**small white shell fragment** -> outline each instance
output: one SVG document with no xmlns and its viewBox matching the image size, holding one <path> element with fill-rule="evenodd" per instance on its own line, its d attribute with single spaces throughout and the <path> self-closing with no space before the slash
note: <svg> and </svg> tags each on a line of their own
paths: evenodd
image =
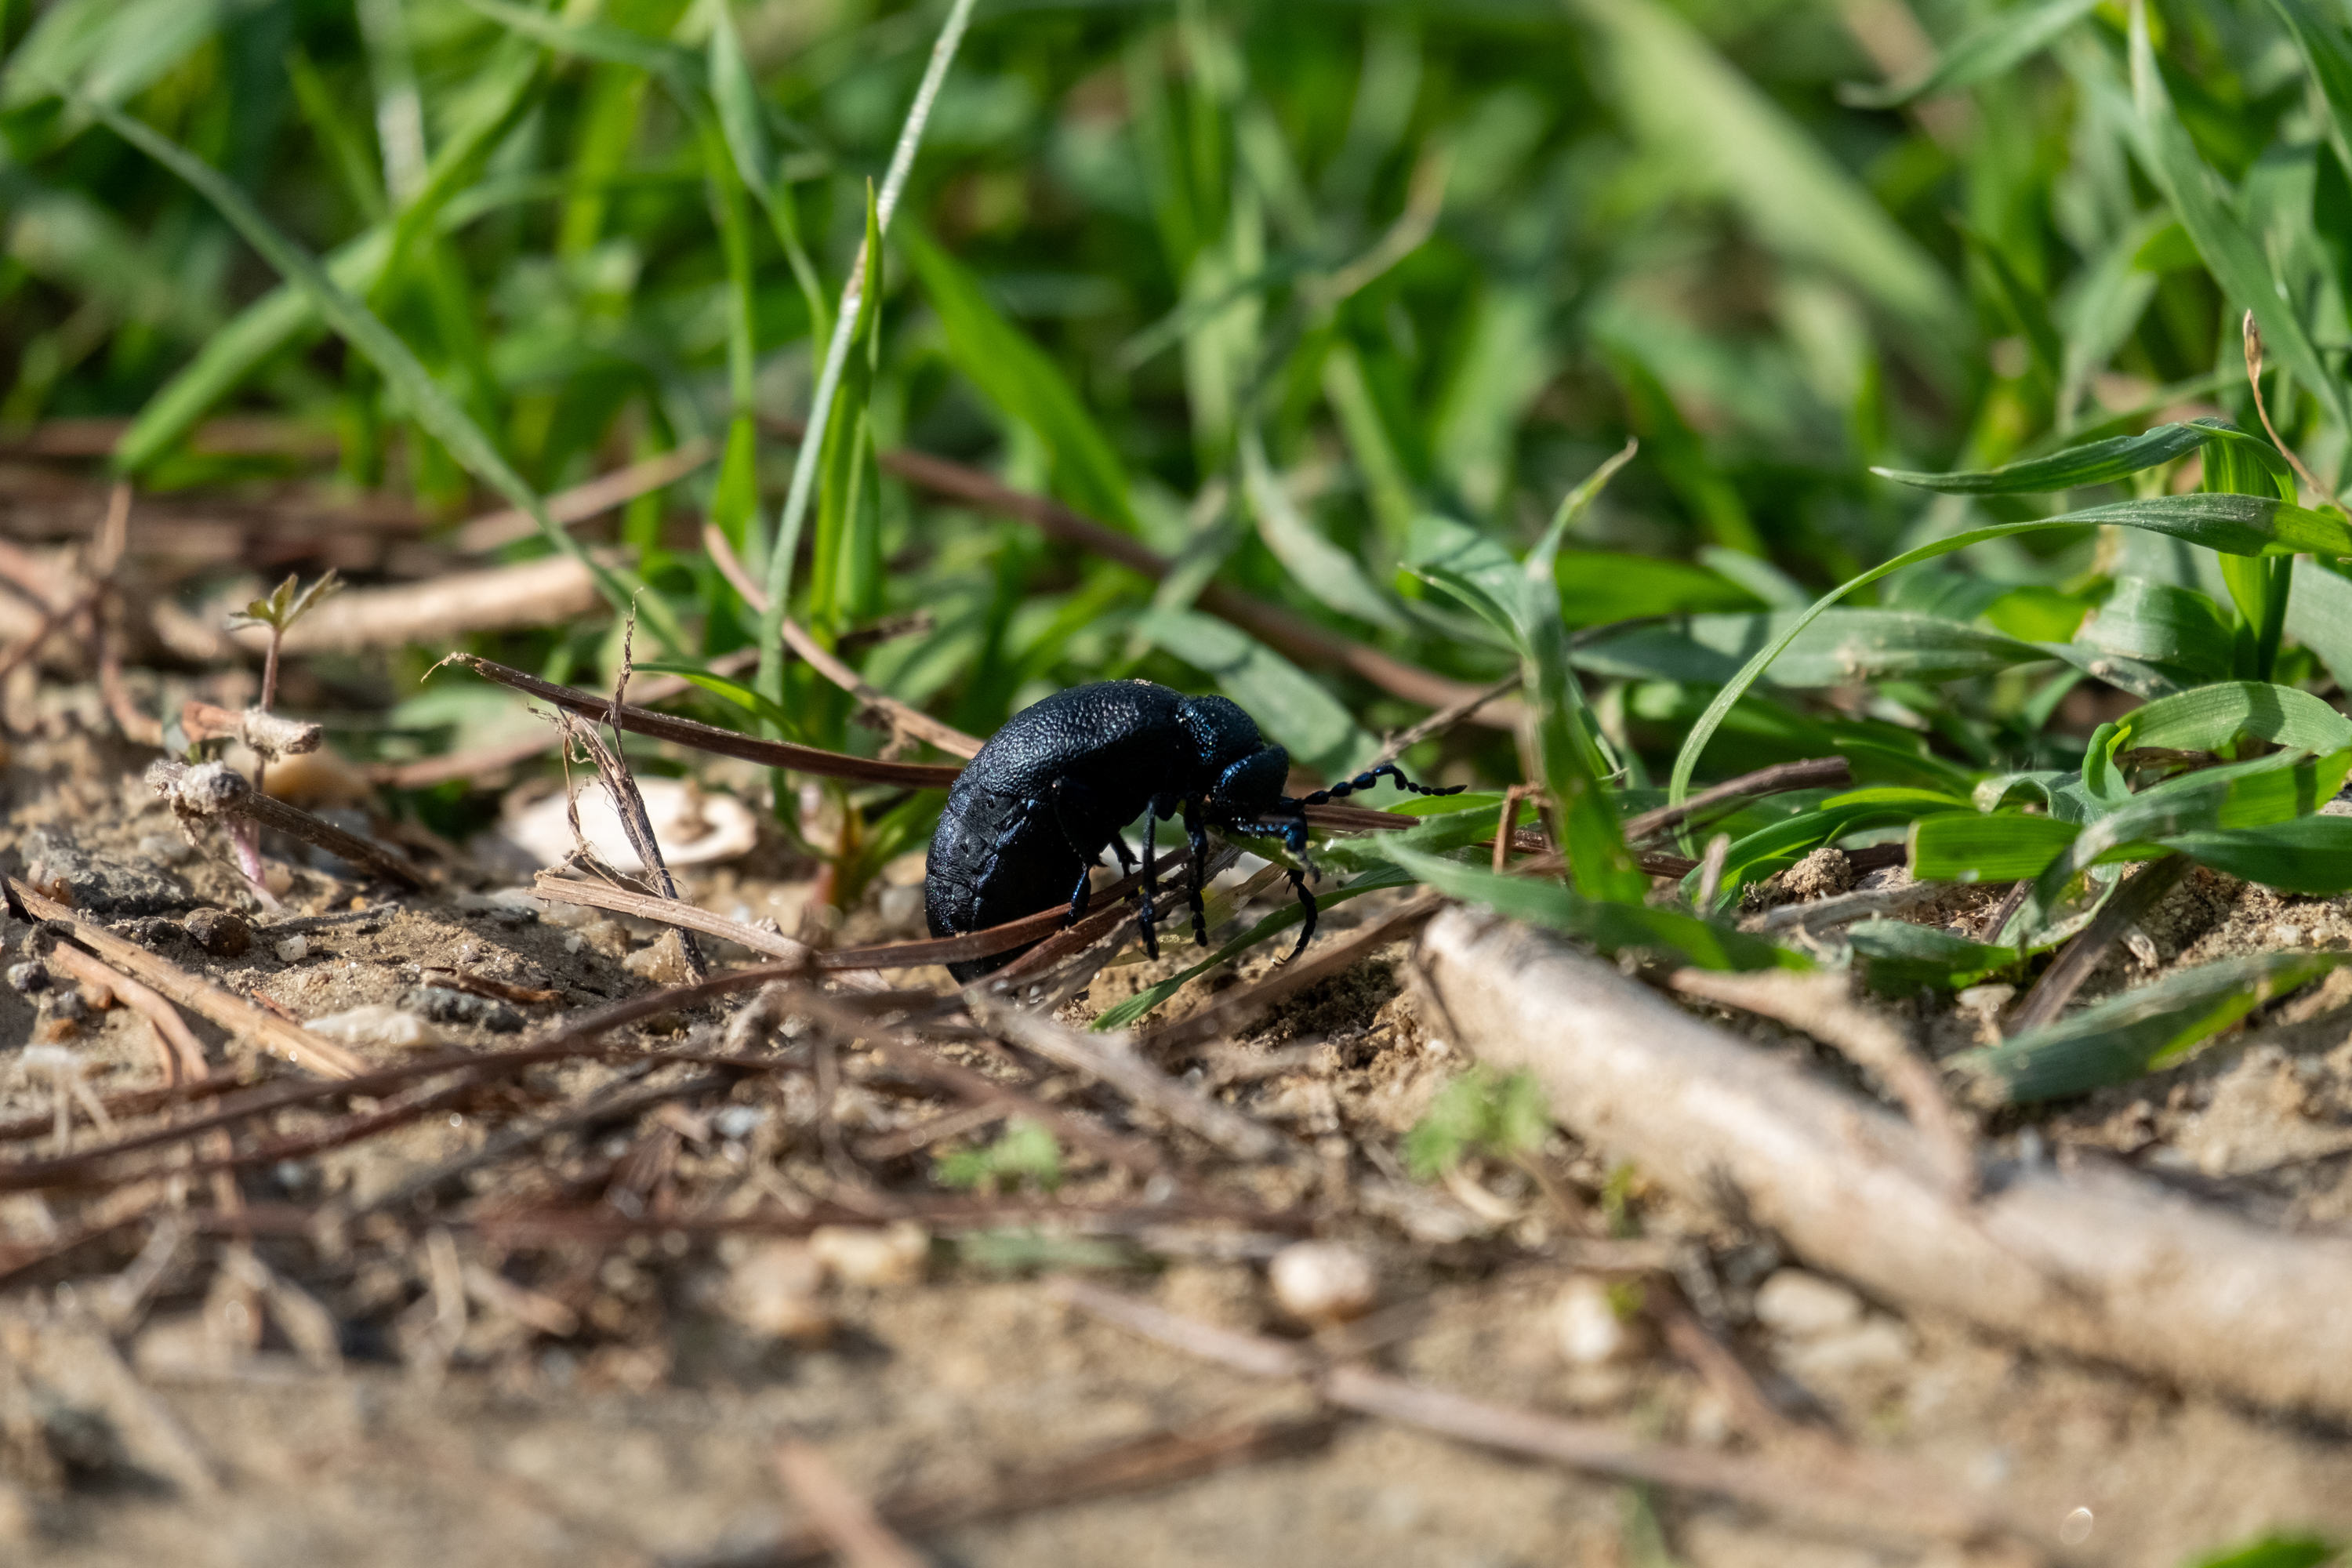
<svg viewBox="0 0 2352 1568">
<path fill-rule="evenodd" d="M 731 795 L 703 791 L 689 781 L 646 776 L 637 781 L 658 848 L 668 866 L 712 863 L 740 857 L 757 844 L 756 816 L 750 808 Z M 559 792 L 526 806 L 501 824 L 500 834 L 545 866 L 557 865 L 576 847 L 562 794 Z M 577 801 L 581 830 L 599 857 L 625 874 L 645 870 L 624 829 L 609 792 L 599 780 L 580 790 Z"/>
<path fill-rule="evenodd" d="M 444 1044 L 444 1038 L 426 1019 L 385 1004 L 369 1004 L 310 1020 L 305 1026 L 314 1033 L 353 1046 L 371 1046 L 408 1049 L 424 1048 Z"/>
<path fill-rule="evenodd" d="M 299 962 L 307 956 L 309 946 L 307 936 L 296 935 L 276 942 L 273 947 L 277 956 L 281 962 L 289 963 Z"/>
<path fill-rule="evenodd" d="M 1778 1333 L 1791 1338 L 1812 1338 L 1835 1332 L 1860 1323 L 1865 1312 L 1862 1299 L 1843 1286 L 1801 1269 L 1785 1268 L 1776 1271 L 1758 1290 L 1754 1308 L 1757 1320 Z"/>
<path fill-rule="evenodd" d="M 808 1249 L 842 1284 L 868 1288 L 888 1288 L 918 1283 L 924 1276 L 931 1241 L 929 1232 L 917 1222 L 901 1220 L 886 1226 L 819 1226 L 809 1236 Z"/>
<path fill-rule="evenodd" d="M 1378 1299 L 1378 1279 L 1370 1261 L 1356 1249 L 1340 1243 L 1305 1240 L 1287 1247 L 1275 1256 L 1269 1266 L 1269 1277 L 1276 1298 L 1284 1310 L 1303 1322 L 1318 1326 L 1344 1321 L 1364 1315 Z"/>
</svg>

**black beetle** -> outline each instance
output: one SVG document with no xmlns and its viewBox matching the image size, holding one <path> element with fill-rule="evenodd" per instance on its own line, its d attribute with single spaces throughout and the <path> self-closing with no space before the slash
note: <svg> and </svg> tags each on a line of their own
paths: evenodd
<svg viewBox="0 0 2352 1568">
<path fill-rule="evenodd" d="M 1089 870 L 1110 847 L 1124 872 L 1134 864 L 1119 829 L 1143 816 L 1141 924 L 1148 953 L 1156 958 L 1155 832 L 1160 821 L 1182 816 L 1196 872 L 1190 899 L 1197 942 L 1208 940 L 1200 884 L 1209 826 L 1274 833 L 1303 860 L 1307 829 L 1303 807 L 1370 787 L 1383 774 L 1418 794 L 1442 795 L 1457 792 L 1415 784 L 1390 763 L 1299 799 L 1283 794 L 1289 763 L 1285 750 L 1265 743 L 1246 711 L 1223 697 L 1191 697 L 1140 679 L 1087 684 L 1056 693 L 1015 714 L 957 777 L 932 839 L 927 862 L 926 912 L 931 935 L 944 937 L 989 928 L 1068 900 L 1068 924 L 1086 913 Z M 1026 947 L 947 965 L 957 980 L 966 983 L 1012 962 Z M 1306 911 L 1295 957 L 1315 932 L 1318 908 L 1300 871 L 1287 873 Z"/>
</svg>

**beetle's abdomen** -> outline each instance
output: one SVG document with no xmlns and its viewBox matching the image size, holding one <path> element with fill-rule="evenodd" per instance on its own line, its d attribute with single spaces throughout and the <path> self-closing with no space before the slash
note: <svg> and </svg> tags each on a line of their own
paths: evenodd
<svg viewBox="0 0 2352 1568">
<path fill-rule="evenodd" d="M 1067 901 L 1084 863 L 1066 839 L 1048 800 L 1021 797 L 968 784 L 960 778 L 935 832 L 927 861 L 926 917 L 931 936 L 943 937 L 986 929 Z M 947 965 L 951 974 L 963 984 L 1002 967 L 1028 949 L 1024 947 Z"/>
</svg>

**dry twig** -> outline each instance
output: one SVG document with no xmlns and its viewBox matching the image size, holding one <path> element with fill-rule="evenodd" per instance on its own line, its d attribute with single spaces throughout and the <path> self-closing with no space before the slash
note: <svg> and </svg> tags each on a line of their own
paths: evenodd
<svg viewBox="0 0 2352 1568">
<path fill-rule="evenodd" d="M 835 1550 L 846 1568 L 922 1568 L 921 1560 L 880 1520 L 872 1505 L 846 1484 L 819 1449 L 803 1441 L 788 1437 L 778 1444 L 772 1461 L 779 1478 Z"/>
<path fill-rule="evenodd" d="M 2188 855 L 2173 853 L 2141 867 L 2116 887 L 2087 927 L 2071 941 L 2041 976 L 2007 1022 L 2006 1032 L 2013 1034 L 2054 1021 L 2079 989 L 2090 979 L 2108 952 L 2194 868 Z"/>
<path fill-rule="evenodd" d="M 2084 1163 L 2064 1174 L 2027 1165 L 2006 1168 L 1972 1206 L 1962 1204 L 1920 1131 L 1787 1060 L 1759 1051 L 1549 934 L 1457 910 L 1433 921 L 1420 945 L 1420 972 L 1431 1000 L 1460 1042 L 1496 1068 L 1533 1071 L 1562 1121 L 1688 1201 L 1709 1206 L 1735 1204 L 1746 1224 L 1778 1236 L 1790 1250 L 1886 1300 L 1956 1313 L 2003 1335 L 2271 1405 L 2352 1415 L 2352 1241 L 2309 1234 L 2281 1236 L 2108 1167 Z"/>
<path fill-rule="evenodd" d="M 163 758 L 151 764 L 145 776 L 149 785 L 184 816 L 248 823 L 289 836 L 373 873 L 415 889 L 430 885 L 425 874 L 398 853 L 341 828 L 304 810 L 255 791 L 252 785 L 225 762 L 192 766 Z"/>
</svg>

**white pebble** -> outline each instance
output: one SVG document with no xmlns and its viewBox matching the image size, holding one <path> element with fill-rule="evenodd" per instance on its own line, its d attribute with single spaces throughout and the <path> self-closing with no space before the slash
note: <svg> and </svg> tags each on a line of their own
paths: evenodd
<svg viewBox="0 0 2352 1568">
<path fill-rule="evenodd" d="M 1864 1316 L 1864 1303 L 1851 1289 L 1819 1276 L 1795 1268 L 1783 1268 L 1768 1279 L 1757 1293 L 1754 1313 L 1758 1321 L 1780 1334 L 1795 1338 L 1808 1338 L 1829 1334 L 1858 1323 Z"/>
<path fill-rule="evenodd" d="M 307 936 L 296 935 L 278 942 L 274 945 L 274 952 L 281 962 L 290 963 L 299 962 L 308 955 L 309 944 Z"/>
<path fill-rule="evenodd" d="M 1378 1298 L 1378 1278 L 1370 1262 L 1357 1249 L 1339 1243 L 1307 1241 L 1292 1244 L 1276 1255 L 1269 1266 L 1269 1278 L 1276 1299 L 1285 1310 L 1304 1322 L 1318 1326 L 1352 1320 L 1369 1310 Z"/>
<path fill-rule="evenodd" d="M 1594 1366 L 1632 1358 L 1637 1348 L 1637 1335 L 1618 1311 L 1605 1283 L 1591 1275 L 1570 1278 L 1556 1297 L 1550 1313 L 1552 1330 L 1562 1356 L 1573 1366 Z"/>
</svg>

